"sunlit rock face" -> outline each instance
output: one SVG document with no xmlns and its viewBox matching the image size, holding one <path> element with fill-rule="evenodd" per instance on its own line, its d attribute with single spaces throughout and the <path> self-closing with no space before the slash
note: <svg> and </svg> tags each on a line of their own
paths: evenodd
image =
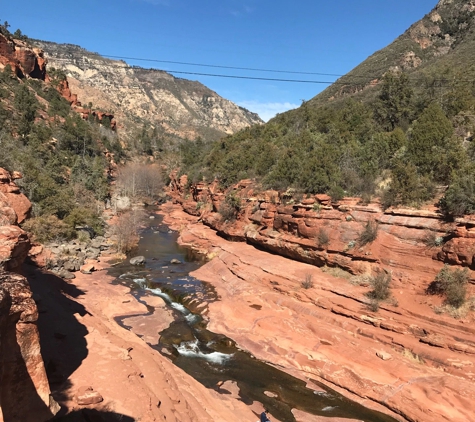
<svg viewBox="0 0 475 422">
<path fill-rule="evenodd" d="M 10 65 L 15 74 L 20 78 L 27 77 L 31 77 L 36 79 L 45 80 L 46 74 L 46 61 L 42 49 L 33 48 L 29 47 L 24 41 L 9 39 L 0 33 L 0 64 L 3 69 L 6 65 Z"/>
</svg>

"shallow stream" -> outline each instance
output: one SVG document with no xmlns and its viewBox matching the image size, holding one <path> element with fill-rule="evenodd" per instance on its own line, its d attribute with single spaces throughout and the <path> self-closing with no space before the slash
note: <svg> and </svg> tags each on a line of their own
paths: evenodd
<svg viewBox="0 0 475 422">
<path fill-rule="evenodd" d="M 206 329 L 206 322 L 201 315 L 205 302 L 211 302 L 219 299 L 212 285 L 200 281 L 190 276 L 190 272 L 200 267 L 204 262 L 189 250 L 180 247 L 177 243 L 178 234 L 161 223 L 161 218 L 150 219 L 146 229 L 142 232 L 140 242 L 133 254 L 146 256 L 146 266 L 139 267 L 129 264 L 128 260 L 112 268 L 109 272 L 116 277 L 115 282 L 126 285 L 131 288 L 133 294 L 139 301 L 146 292 L 161 296 L 174 312 L 175 320 L 168 328 L 161 332 L 159 343 L 150 345 L 208 388 L 212 388 L 224 394 L 230 394 L 224 389 L 217 386 L 220 382 L 229 380 L 237 383 L 242 401 L 249 404 L 255 401 L 261 402 L 270 412 L 271 416 L 284 422 L 296 422 L 290 409 L 295 408 L 310 414 L 334 417 L 357 419 L 366 422 L 394 422 L 394 419 L 379 412 L 373 411 L 347 399 L 315 380 L 308 380 L 319 387 L 319 391 L 307 388 L 305 382 L 279 370 L 270 364 L 260 361 L 245 351 L 238 349 L 232 339 L 211 332 Z M 118 323 L 128 328 L 126 317 L 116 319 Z"/>
</svg>

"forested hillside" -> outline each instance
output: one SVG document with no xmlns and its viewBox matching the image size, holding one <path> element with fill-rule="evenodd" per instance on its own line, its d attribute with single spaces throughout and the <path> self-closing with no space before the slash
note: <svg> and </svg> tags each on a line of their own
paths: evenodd
<svg viewBox="0 0 475 422">
<path fill-rule="evenodd" d="M 109 195 L 108 169 L 114 160 L 120 160 L 124 153 L 121 144 L 108 119 L 98 120 L 96 114 L 90 113 L 88 121 L 72 110 L 70 104 L 59 92 L 67 83 L 63 72 L 35 72 L 39 75 L 27 76 L 24 68 L 31 62 L 31 68 L 36 69 L 41 58 L 21 39 L 13 40 L 7 26 L 1 25 L 0 30 L 1 42 L 6 52 L 1 58 L 3 68 L 0 72 L 0 140 L 1 144 L 0 167 L 21 172 L 24 177 L 17 182 L 33 204 L 33 218 L 25 223 L 30 231 L 34 232 L 43 241 L 58 238 L 70 238 L 76 235 L 74 228 L 78 225 L 88 225 L 100 233 L 102 229 L 98 204 L 104 201 Z M 30 58 L 24 63 L 15 59 L 16 51 Z"/>
<path fill-rule="evenodd" d="M 475 212 L 475 149 L 472 141 L 475 123 L 475 33 L 474 4 L 459 0 L 449 1 L 441 0 L 436 8 L 388 47 L 376 53 L 317 97 L 303 104 L 300 108 L 279 115 L 265 125 L 251 127 L 211 145 L 201 144 L 200 153 L 185 154 L 185 171 L 195 180 L 217 177 L 227 186 L 243 178 L 257 178 L 266 187 L 284 189 L 291 187 L 306 193 L 327 193 L 336 199 L 344 195 L 359 195 L 368 200 L 373 195 L 380 196 L 385 207 L 398 204 L 418 206 L 443 194 L 440 204 L 442 210 L 451 216 Z"/>
</svg>

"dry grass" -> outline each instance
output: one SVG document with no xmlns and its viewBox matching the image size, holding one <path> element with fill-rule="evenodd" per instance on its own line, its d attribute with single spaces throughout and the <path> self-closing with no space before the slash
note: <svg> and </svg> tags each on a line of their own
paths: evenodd
<svg viewBox="0 0 475 422">
<path fill-rule="evenodd" d="M 349 280 L 353 277 L 352 274 L 346 271 L 339 267 L 331 267 L 325 266 L 321 268 L 323 272 L 337 278 L 342 278 L 348 280 Z"/>
<path fill-rule="evenodd" d="M 423 365 L 425 362 L 422 357 L 414 353 L 410 350 L 409 349 L 405 349 L 402 351 L 402 355 L 406 358 L 415 363 Z"/>
</svg>

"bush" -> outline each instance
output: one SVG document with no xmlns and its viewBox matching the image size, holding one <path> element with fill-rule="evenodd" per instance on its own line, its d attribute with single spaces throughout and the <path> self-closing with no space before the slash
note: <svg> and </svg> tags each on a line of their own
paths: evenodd
<svg viewBox="0 0 475 422">
<path fill-rule="evenodd" d="M 54 215 L 46 215 L 27 220 L 22 226 L 25 231 L 32 235 L 33 239 L 34 240 L 41 243 L 56 241 L 72 240 L 76 235 L 74 228 L 59 219 Z"/>
<path fill-rule="evenodd" d="M 422 240 L 425 245 L 430 248 L 434 248 L 439 247 L 444 243 L 444 239 L 442 236 L 438 236 L 435 232 L 428 230 L 424 236 Z"/>
<path fill-rule="evenodd" d="M 305 289 L 309 289 L 313 287 L 314 285 L 313 278 L 311 274 L 306 274 L 305 276 L 305 280 L 301 282 L 301 286 Z"/>
<path fill-rule="evenodd" d="M 442 212 L 448 216 L 461 216 L 465 214 L 471 214 L 475 213 L 475 186 L 472 173 L 461 176 L 455 176 L 452 182 L 439 203 Z"/>
<path fill-rule="evenodd" d="M 469 273 L 468 269 L 462 269 L 458 268 L 451 270 L 449 265 L 445 264 L 436 276 L 433 282 L 432 281 L 426 290 L 426 294 L 432 294 L 445 295 L 445 302 L 455 308 L 458 308 L 464 304 L 466 300 L 467 290 L 467 285 L 469 278 Z"/>
<path fill-rule="evenodd" d="M 65 223 L 70 225 L 72 229 L 76 229 L 77 226 L 82 226 L 88 228 L 96 235 L 104 235 L 104 224 L 98 213 L 90 209 L 81 207 L 79 208 L 74 208 L 71 212 L 64 220 Z"/>
<path fill-rule="evenodd" d="M 320 248 L 324 248 L 329 245 L 330 239 L 328 233 L 324 228 L 320 228 L 318 233 L 316 237 L 316 241 L 317 243 Z"/>
<path fill-rule="evenodd" d="M 122 253 L 126 253 L 130 251 L 138 244 L 139 238 L 139 230 L 144 217 L 144 213 L 140 211 L 134 210 L 135 211 L 130 211 L 120 215 L 116 223 L 111 228 L 114 245 L 117 251 Z"/>
<path fill-rule="evenodd" d="M 378 223 L 373 220 L 369 220 L 365 225 L 363 230 L 360 234 L 358 238 L 358 242 L 360 246 L 363 246 L 367 244 L 372 243 L 377 238 L 379 226 Z"/>
<path fill-rule="evenodd" d="M 377 275 L 370 278 L 369 281 L 373 289 L 368 296 L 377 301 L 385 300 L 389 298 L 391 294 L 390 289 L 391 280 L 392 280 L 391 274 L 384 271 L 380 271 Z"/>
<path fill-rule="evenodd" d="M 221 203 L 218 211 L 222 217 L 224 221 L 231 221 L 235 220 L 238 214 L 241 209 L 241 199 L 237 196 L 235 192 L 231 192 L 226 195 L 225 200 Z"/>
</svg>

